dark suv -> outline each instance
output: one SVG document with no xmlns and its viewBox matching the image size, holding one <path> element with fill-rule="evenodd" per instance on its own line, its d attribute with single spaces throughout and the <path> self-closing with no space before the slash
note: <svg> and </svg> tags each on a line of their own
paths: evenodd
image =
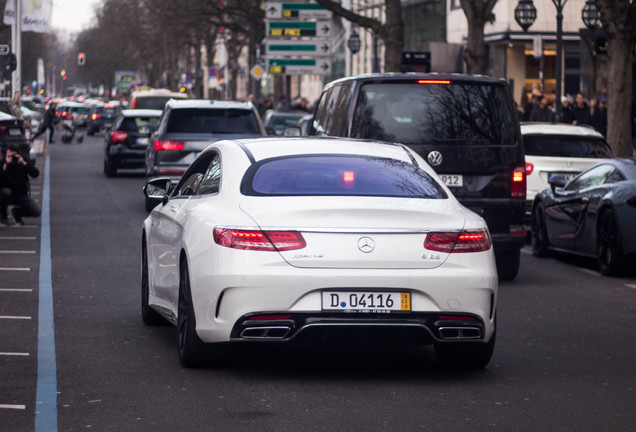
<svg viewBox="0 0 636 432">
<path fill-rule="evenodd" d="M 166 103 L 159 126 L 151 141 L 146 153 L 146 176 L 149 178 L 157 176 L 170 176 L 176 178 L 180 177 L 199 154 L 203 150 L 212 142 L 224 139 L 248 138 L 266 136 L 265 128 L 252 102 L 221 101 L 211 100 L 171 100 Z M 158 202 L 146 197 L 146 207 L 149 212 Z"/>
<path fill-rule="evenodd" d="M 487 223 L 493 240 L 499 276 L 503 281 L 516 278 L 520 261 L 520 251 L 525 241 L 524 220 L 524 209 L 526 194 L 526 182 L 524 152 L 515 110 L 508 84 L 503 80 L 480 76 L 427 74 L 372 74 L 340 79 L 326 85 L 316 109 L 309 134 L 373 139 L 405 144 L 426 159 L 462 204 L 484 218 Z"/>
</svg>

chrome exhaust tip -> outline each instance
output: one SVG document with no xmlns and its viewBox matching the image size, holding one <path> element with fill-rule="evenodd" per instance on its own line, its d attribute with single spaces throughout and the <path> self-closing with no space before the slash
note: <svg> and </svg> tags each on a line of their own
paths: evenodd
<svg viewBox="0 0 636 432">
<path fill-rule="evenodd" d="M 480 339 L 482 336 L 481 329 L 478 327 L 439 327 L 439 332 L 441 339 L 448 340 Z"/>
<path fill-rule="evenodd" d="M 291 327 L 287 326 L 268 326 L 266 327 L 250 327 L 246 328 L 241 332 L 240 337 L 243 339 L 283 339 L 287 337 L 291 330 Z"/>
</svg>

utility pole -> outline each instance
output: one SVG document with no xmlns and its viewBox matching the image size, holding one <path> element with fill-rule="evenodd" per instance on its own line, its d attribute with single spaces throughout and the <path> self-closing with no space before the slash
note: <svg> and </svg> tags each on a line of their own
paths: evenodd
<svg viewBox="0 0 636 432">
<path fill-rule="evenodd" d="M 15 23 L 12 27 L 12 51 L 16 56 L 16 68 L 12 76 L 12 90 L 11 97 L 17 91 L 21 91 L 22 86 L 21 83 L 21 66 L 22 50 L 21 46 L 22 22 L 22 2 L 19 0 L 16 3 L 16 16 Z"/>
</svg>

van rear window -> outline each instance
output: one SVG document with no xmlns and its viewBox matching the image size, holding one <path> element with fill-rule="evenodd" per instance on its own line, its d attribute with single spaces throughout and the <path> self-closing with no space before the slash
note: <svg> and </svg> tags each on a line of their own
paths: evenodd
<svg viewBox="0 0 636 432">
<path fill-rule="evenodd" d="M 463 84 L 447 83 L 421 84 L 414 82 L 395 82 L 380 84 L 367 84 L 362 86 L 359 92 L 351 130 L 351 137 L 372 139 L 409 144 L 440 143 L 455 144 L 513 145 L 515 141 L 516 121 L 512 116 L 508 100 L 510 96 L 504 86 L 482 84 Z"/>
<path fill-rule="evenodd" d="M 213 109 L 187 108 L 181 109 L 172 109 L 169 116 L 166 133 L 193 133 L 216 134 L 259 134 L 258 124 L 253 111 L 245 109 L 229 109 L 215 108 Z"/>
<path fill-rule="evenodd" d="M 525 154 L 529 155 L 538 156 L 563 157 L 590 158 L 613 158 L 614 156 L 609 146 L 604 140 L 596 138 L 589 138 L 577 136 L 551 135 L 540 134 L 542 135 L 524 135 Z"/>
<path fill-rule="evenodd" d="M 246 174 L 241 190 L 244 195 L 312 196 L 372 196 L 438 199 L 447 198 L 447 194 L 437 182 L 425 171 L 408 163 L 392 159 L 346 155 L 312 155 L 270 159 L 265 160 L 253 165 Z"/>
</svg>

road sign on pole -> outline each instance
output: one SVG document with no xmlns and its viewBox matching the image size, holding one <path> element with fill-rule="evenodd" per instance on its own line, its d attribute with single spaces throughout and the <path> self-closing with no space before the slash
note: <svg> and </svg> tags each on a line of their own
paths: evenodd
<svg viewBox="0 0 636 432">
<path fill-rule="evenodd" d="M 266 2 L 266 6 L 265 10 L 267 19 L 313 19 L 332 20 L 332 12 L 326 9 L 318 3 L 312 2 L 297 3 Z"/>
<path fill-rule="evenodd" d="M 331 73 L 331 58 L 307 58 L 301 59 L 271 58 L 267 60 L 269 74 L 281 74 L 294 75 L 313 74 L 327 75 Z"/>
<path fill-rule="evenodd" d="M 322 56 L 322 57 L 330 55 L 331 51 L 331 41 L 324 39 L 302 40 L 291 40 L 269 39 L 266 42 L 266 52 L 268 56 Z"/>
<path fill-rule="evenodd" d="M 330 37 L 332 28 L 331 22 L 327 21 L 267 21 L 267 37 Z"/>
</svg>

